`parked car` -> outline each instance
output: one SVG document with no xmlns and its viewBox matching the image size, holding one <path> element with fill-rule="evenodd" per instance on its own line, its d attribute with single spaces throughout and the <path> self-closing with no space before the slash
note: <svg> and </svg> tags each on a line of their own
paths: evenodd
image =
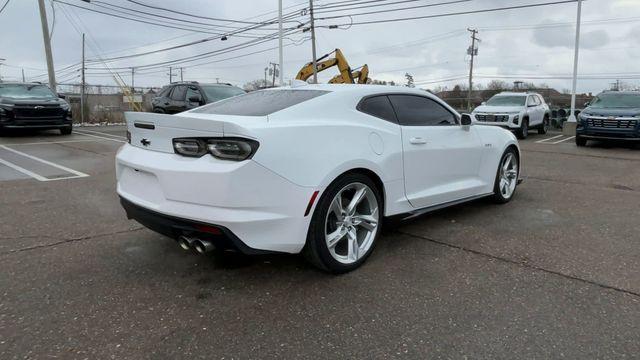
<svg viewBox="0 0 640 360">
<path fill-rule="evenodd" d="M 39 83 L 2 82 L 0 85 L 0 134 L 5 129 L 10 129 L 25 128 L 42 130 L 57 129 L 64 135 L 72 134 L 72 115 L 69 104 L 47 86 Z"/>
<path fill-rule="evenodd" d="M 182 82 L 178 83 L 173 83 L 163 88 L 158 95 L 152 99 L 152 104 L 153 112 L 157 113 L 174 114 L 189 110 L 205 104 L 211 103 L 245 93 L 243 89 L 237 87 L 230 84 L 201 84 L 197 82 Z"/>
<path fill-rule="evenodd" d="M 474 109 L 472 113 L 480 124 L 489 125 L 497 125 L 514 131 L 519 139 L 525 139 L 528 135 L 528 130 L 533 128 L 537 129 L 539 134 L 546 134 L 550 125 L 550 108 L 545 102 L 542 96 L 536 93 L 503 92 L 494 96 L 480 106 Z"/>
<path fill-rule="evenodd" d="M 515 135 L 499 127 L 475 126 L 469 114 L 461 115 L 437 97 L 421 90 L 390 86 L 328 85 L 298 85 L 300 86 L 255 91 L 172 116 L 148 113 L 126 113 L 129 139 L 117 155 L 117 191 L 128 216 L 153 230 L 178 240 L 181 247 L 203 253 L 215 248 L 232 248 L 248 254 L 303 252 L 310 261 L 322 269 L 336 273 L 350 271 L 362 264 L 373 249 L 385 217 L 404 218 L 491 195 L 498 203 L 506 203 L 513 198 L 521 170 L 520 152 Z"/>
<path fill-rule="evenodd" d="M 585 146 L 588 140 L 621 140 L 640 141 L 640 92 L 636 91 L 627 91 L 623 92 L 613 91 L 604 92 L 596 96 L 579 115 L 579 120 L 577 126 L 575 139 L 577 146 Z"/>
</svg>

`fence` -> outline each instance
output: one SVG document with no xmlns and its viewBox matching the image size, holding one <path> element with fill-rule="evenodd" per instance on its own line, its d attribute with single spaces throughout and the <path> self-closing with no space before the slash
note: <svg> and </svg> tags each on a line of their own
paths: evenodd
<svg viewBox="0 0 640 360">
<path fill-rule="evenodd" d="M 124 95 L 121 88 L 117 86 L 112 86 L 99 85 L 97 86 L 85 86 L 85 116 L 84 123 L 94 124 L 105 123 L 112 124 L 125 122 L 124 112 L 135 110 L 131 101 L 140 104 L 143 111 L 151 111 L 151 99 L 156 96 L 160 88 L 138 87 L 134 88 L 131 97 Z M 74 123 L 81 123 L 81 86 L 74 84 L 62 84 L 58 86 L 58 93 L 63 94 L 71 107 Z"/>
</svg>

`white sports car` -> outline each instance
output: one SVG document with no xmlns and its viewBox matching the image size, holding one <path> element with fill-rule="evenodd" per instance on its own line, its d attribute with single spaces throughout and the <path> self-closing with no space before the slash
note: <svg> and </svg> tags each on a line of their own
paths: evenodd
<svg viewBox="0 0 640 360">
<path fill-rule="evenodd" d="M 425 91 L 401 87 L 358 85 L 299 85 L 244 94 L 176 115 L 127 112 L 128 142 L 117 153 L 117 191 L 128 216 L 153 230 L 176 239 L 182 247 L 202 253 L 215 249 L 235 249 L 247 254 L 271 253 L 304 253 L 312 263 L 325 270 L 337 273 L 349 271 L 361 265 L 370 254 L 380 233 L 383 218 L 398 215 L 406 217 L 490 195 L 502 204 L 513 198 L 521 169 L 520 152 L 517 141 L 510 132 L 498 127 L 475 125 L 469 115 L 460 115 L 437 97 Z"/>
</svg>

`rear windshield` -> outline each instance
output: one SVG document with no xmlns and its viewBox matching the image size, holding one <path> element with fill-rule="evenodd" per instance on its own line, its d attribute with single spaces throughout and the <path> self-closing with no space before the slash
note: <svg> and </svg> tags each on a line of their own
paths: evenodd
<svg viewBox="0 0 640 360">
<path fill-rule="evenodd" d="M 231 97 L 245 93 L 245 91 L 237 87 L 231 86 L 217 86 L 203 85 L 201 86 L 207 97 L 210 102 L 215 102 Z"/>
<path fill-rule="evenodd" d="M 594 98 L 590 105 L 591 107 L 596 108 L 640 108 L 640 93 L 636 94 L 605 93 L 603 93 Z"/>
<path fill-rule="evenodd" d="M 496 106 L 525 106 L 526 96 L 502 96 L 495 96 L 490 99 L 486 102 L 487 105 Z"/>
<path fill-rule="evenodd" d="M 198 113 L 202 113 L 224 115 L 252 116 L 265 116 L 320 96 L 329 93 L 329 91 L 312 90 L 261 90 L 230 98 L 195 109 L 191 112 Z"/>
</svg>

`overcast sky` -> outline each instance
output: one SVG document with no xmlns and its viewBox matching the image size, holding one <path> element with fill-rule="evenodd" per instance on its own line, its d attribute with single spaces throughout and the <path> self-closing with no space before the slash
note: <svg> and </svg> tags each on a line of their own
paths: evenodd
<svg viewBox="0 0 640 360">
<path fill-rule="evenodd" d="M 543 7 L 355 26 L 347 29 L 319 28 L 317 32 L 318 56 L 337 48 L 342 49 L 354 69 L 367 62 L 373 79 L 403 82 L 405 72 L 411 73 L 419 87 L 451 86 L 465 81 L 469 66 L 466 51 L 471 41 L 467 27 L 478 28 L 481 41 L 475 69 L 476 83 L 487 83 L 493 76 L 508 81 L 520 80 L 547 84 L 560 90 L 570 88 L 577 4 L 571 3 Z M 590 0 L 584 2 L 580 73 L 589 78 L 578 80 L 578 92 L 598 92 L 620 77 L 629 84 L 640 85 L 640 0 Z M 61 70 L 81 60 L 81 31 L 87 32 L 87 57 L 93 59 L 135 54 L 216 36 L 211 34 L 155 26 L 112 17 L 55 3 L 55 22 L 52 42 L 55 67 Z M 23 67 L 28 80 L 45 80 L 46 69 L 37 0 L 11 0 L 0 15 L 0 58 L 6 59 L 0 69 L 0 73 L 5 80 L 19 80 Z M 183 64 L 185 80 L 207 82 L 224 81 L 239 85 L 264 76 L 264 67 L 278 59 L 277 49 L 249 55 L 278 45 L 275 41 Z M 138 0 L 144 3 L 208 17 L 252 21 L 264 20 L 277 15 L 277 0 L 192 0 L 188 1 L 154 0 Z M 354 22 L 429 15 L 553 1 L 549 0 L 472 0 L 468 2 L 352 17 Z M 142 66 L 186 57 L 244 43 L 253 39 L 229 36 L 227 41 L 215 40 L 193 46 L 107 63 L 113 68 Z M 311 58 L 311 43 L 305 40 L 309 33 L 291 35 L 286 39 L 284 73 L 286 79 L 293 78 L 301 66 Z M 336 13 L 321 13 L 327 5 L 339 0 L 315 1 L 318 18 L 345 13 L 356 13 L 445 2 L 446 0 L 417 0 L 391 6 L 362 8 Z M 169 82 L 168 67 L 139 69 L 135 79 L 136 86 L 161 86 Z M 90 65 L 88 82 L 92 84 L 115 84 L 109 75 L 102 74 L 105 64 L 97 62 Z M 138 7 L 126 0 L 102 0 L 115 5 L 170 16 L 176 14 Z M 59 82 L 79 82 L 78 72 L 72 67 L 58 75 Z M 307 3 L 302 0 L 284 0 L 285 13 L 300 9 Z M 244 25 L 182 16 L 182 19 L 219 25 L 240 26 Z M 343 24 L 352 22 L 349 17 L 316 21 L 318 25 Z M 108 10 L 76 0 L 61 0 L 103 11 Z M 324 81 L 336 74 L 336 70 L 329 70 L 319 78 Z M 130 70 L 121 70 L 124 82 L 131 82 Z M 50 1 L 46 0 L 50 24 L 54 17 Z M 250 34 L 271 34 L 272 30 L 257 30 Z M 297 15 L 294 20 L 307 21 L 309 16 Z M 155 19 L 149 21 L 167 24 L 168 20 Z M 221 31 L 208 27 L 210 33 Z"/>
</svg>

